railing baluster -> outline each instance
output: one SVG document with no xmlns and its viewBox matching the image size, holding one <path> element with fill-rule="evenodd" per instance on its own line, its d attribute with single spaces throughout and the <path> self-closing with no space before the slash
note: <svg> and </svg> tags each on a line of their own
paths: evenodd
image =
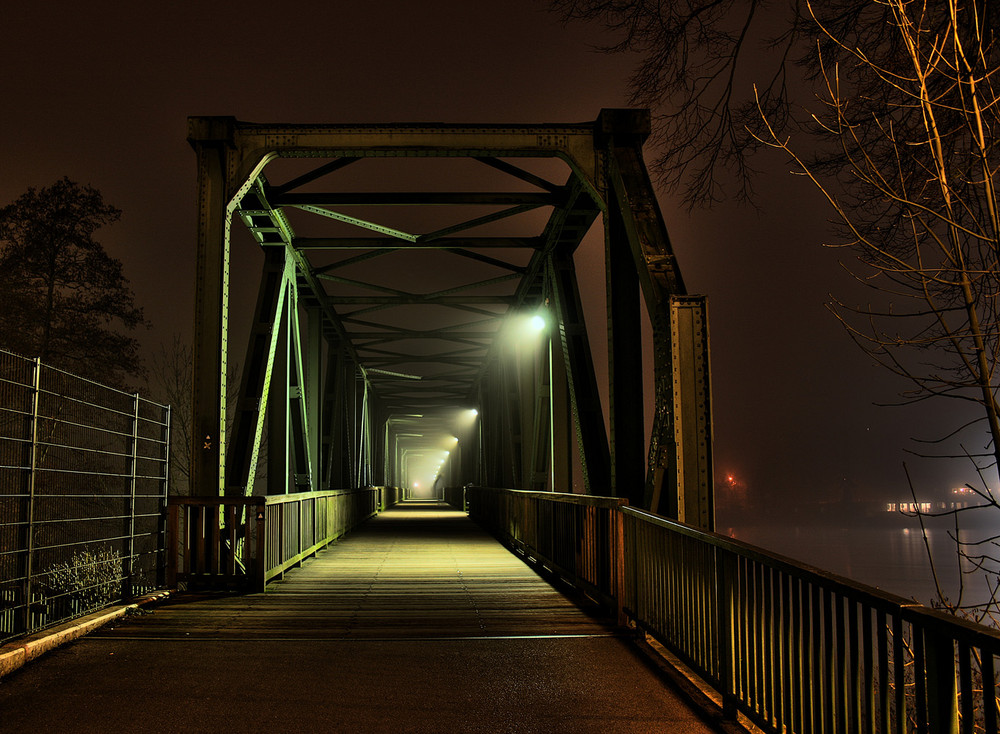
<svg viewBox="0 0 1000 734">
<path fill-rule="evenodd" d="M 807 686 L 804 677 L 804 666 L 802 646 L 803 624 L 802 605 L 801 601 L 802 587 L 801 579 L 797 576 L 790 576 L 792 616 L 791 621 L 791 675 L 792 689 L 790 697 L 792 702 L 791 726 L 793 731 L 806 731 L 805 722 L 808 718 L 806 702 Z"/>
<path fill-rule="evenodd" d="M 960 639 L 958 646 L 958 660 L 959 668 L 961 716 L 961 734 L 973 734 L 975 716 L 974 712 L 972 662 L 972 654 L 969 642 Z"/>
<path fill-rule="evenodd" d="M 980 648 L 980 668 L 981 672 L 983 697 L 984 727 L 986 734 L 998 734 L 998 728 L 995 673 L 994 666 L 994 656 L 991 649 Z"/>
<path fill-rule="evenodd" d="M 967 732 L 981 709 L 983 731 L 997 734 L 995 656 L 1000 650 L 1000 633 L 946 615 L 725 538 L 629 508 L 619 508 L 612 498 L 469 488 L 470 513 L 526 554 L 546 563 L 562 559 L 566 574 L 613 609 L 620 609 L 722 693 L 723 716 L 732 721 L 739 711 L 770 734 L 906 733 L 912 712 L 921 731 L 951 732 L 958 715 L 956 683 L 961 687 L 961 728 Z M 536 532 L 540 518 L 578 517 L 580 553 L 568 557 L 563 552 L 575 542 L 560 522 L 545 539 Z M 605 542 L 614 536 L 604 518 L 604 512 L 621 513 L 621 541 Z M 979 655 L 985 690 L 978 699 L 972 651 Z M 610 586 L 603 581 L 611 567 L 620 581 Z M 912 639 L 911 648 L 904 638 L 904 628 Z M 620 561 L 605 557 L 621 552 Z M 912 667 L 907 662 L 912 648 Z"/>
<path fill-rule="evenodd" d="M 914 700 L 917 730 L 918 734 L 925 734 L 928 730 L 928 722 L 926 676 L 925 645 L 924 630 L 918 626 L 912 625 L 911 642 L 913 653 Z"/>
<path fill-rule="evenodd" d="M 876 682 L 874 671 L 875 666 L 872 630 L 872 610 L 867 604 L 861 604 L 861 631 L 862 635 L 861 668 L 857 681 L 859 688 L 859 730 L 864 734 L 874 734 L 876 726 L 875 702 Z"/>
</svg>

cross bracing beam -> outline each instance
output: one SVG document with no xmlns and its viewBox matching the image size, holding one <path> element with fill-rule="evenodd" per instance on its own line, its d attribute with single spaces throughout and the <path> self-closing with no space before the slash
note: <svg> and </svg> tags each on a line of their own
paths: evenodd
<svg viewBox="0 0 1000 734">
<path fill-rule="evenodd" d="M 256 491 L 252 459 L 267 467 L 269 492 L 349 486 L 400 478 L 400 451 L 417 439 L 402 433 L 446 432 L 456 413 L 477 407 L 475 429 L 455 438 L 455 453 L 468 479 L 502 486 L 572 490 L 572 464 L 581 468 L 583 491 L 613 492 L 669 516 L 712 526 L 710 393 L 704 302 L 687 296 L 640 152 L 648 131 L 648 112 L 606 109 L 595 122 L 563 125 L 261 125 L 228 118 L 190 118 L 189 139 L 198 156 L 199 196 L 193 483 L 198 494 Z M 266 257 L 227 460 L 227 365 L 231 221 L 237 216 Z M 599 219 L 604 221 L 609 322 L 611 437 L 605 433 L 599 371 L 593 364 L 574 259 L 581 242 Z M 407 158 L 416 167 L 427 159 L 472 158 L 495 180 L 470 186 L 428 177 L 381 174 L 363 186 L 352 185 L 355 172 Z M 647 467 L 639 467 L 643 402 L 635 291 L 642 293 L 653 328 L 654 392 L 650 399 L 654 422 Z M 547 332 L 515 339 L 520 316 L 541 313 L 550 320 Z M 372 190 L 371 181 L 386 181 L 385 190 Z M 517 185 L 496 185 L 498 175 Z"/>
</svg>

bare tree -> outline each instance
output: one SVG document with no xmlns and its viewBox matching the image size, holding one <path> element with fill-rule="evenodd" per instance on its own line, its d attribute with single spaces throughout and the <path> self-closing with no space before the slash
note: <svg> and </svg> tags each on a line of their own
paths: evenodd
<svg viewBox="0 0 1000 734">
<path fill-rule="evenodd" d="M 604 26 L 612 40 L 600 49 L 608 53 L 634 53 L 639 58 L 629 86 L 630 103 L 654 110 L 654 127 L 651 144 L 655 152 L 651 167 L 662 185 L 681 194 L 692 207 L 727 200 L 753 201 L 754 154 L 762 148 L 761 137 L 759 108 L 777 132 L 797 130 L 811 121 L 800 105 L 811 98 L 815 83 L 822 81 L 823 61 L 851 60 L 851 48 L 864 48 L 873 65 L 848 63 L 840 68 L 842 78 L 869 110 L 893 101 L 893 89 L 885 87 L 873 68 L 892 69 L 907 59 L 902 39 L 893 32 L 893 4 L 870 0 L 829 0 L 811 9 L 803 0 L 688 0 L 684 2 L 652 2 L 648 0 L 551 0 L 551 8 L 567 21 L 596 23 Z M 984 3 L 975 21 L 985 35 L 1000 25 L 1000 8 Z M 919 109 L 894 104 L 897 126 L 920 128 Z M 858 134 L 877 142 L 879 131 L 856 119 Z M 940 28 L 949 21 L 945 12 L 925 13 L 924 19 Z M 844 163 L 835 153 L 824 157 L 828 170 L 836 170 Z M 1000 53 L 988 43 L 982 46 L 988 55 Z M 822 34 L 814 16 L 831 35 Z"/>
<path fill-rule="evenodd" d="M 760 107 L 766 130 L 757 141 L 784 151 L 830 203 L 845 236 L 841 245 L 855 255 L 848 266 L 857 281 L 873 291 L 871 304 L 852 305 L 836 300 L 831 308 L 866 353 L 909 385 L 902 395 L 904 403 L 947 398 L 972 408 L 970 421 L 950 427 L 934 440 L 944 446 L 957 443 L 959 450 L 937 455 L 965 457 L 974 464 L 977 480 L 968 486 L 981 500 L 975 508 L 945 509 L 956 520 L 969 509 L 1000 508 L 994 473 L 1000 461 L 1000 407 L 997 400 L 997 369 L 1000 358 L 1000 224 L 996 186 L 1000 157 L 996 134 L 1000 131 L 1000 68 L 986 14 L 977 0 L 948 0 L 934 5 L 904 0 L 878 0 L 887 13 L 887 36 L 873 49 L 857 44 L 858 34 L 847 37 L 828 26 L 807 1 L 810 16 L 822 35 L 816 55 L 821 82 L 820 106 L 811 113 L 819 137 L 834 146 L 822 156 L 802 154 L 800 145 L 811 151 L 815 138 L 799 145 L 772 124 L 765 104 Z M 964 540 L 955 532 L 958 551 L 976 569 L 991 573 L 995 600 L 1000 566 L 1000 536 Z M 883 55 L 887 43 L 900 51 L 890 62 Z M 969 605 L 941 598 L 956 611 Z M 863 95 L 855 82 L 865 80 Z"/>
<path fill-rule="evenodd" d="M 152 360 L 148 384 L 150 394 L 156 399 L 171 406 L 170 495 L 186 495 L 190 493 L 189 479 L 192 442 L 192 418 L 191 389 L 193 378 L 192 346 L 176 333 L 169 345 L 162 344 Z M 228 382 L 232 384 L 240 384 L 240 369 L 238 363 L 231 361 Z M 232 422 L 238 397 L 235 392 L 229 396 L 229 421 L 228 430 L 232 431 Z M 266 461 L 261 460 L 255 481 L 259 481 L 266 476 Z M 261 457 L 267 458 L 267 430 L 265 426 Z"/>
<path fill-rule="evenodd" d="M 122 212 L 104 201 L 99 191 L 63 178 L 45 189 L 30 188 L 13 203 L 0 209 L 0 297 L 4 303 L 0 313 L 0 346 L 88 378 L 121 387 L 129 378 L 143 375 L 138 340 L 124 332 L 146 325 L 141 308 L 135 305 L 133 293 L 119 261 L 109 256 L 94 236 L 97 230 L 118 220 Z"/>
<path fill-rule="evenodd" d="M 193 378 L 192 367 L 192 348 L 180 335 L 175 334 L 169 346 L 161 344 L 158 352 L 154 355 L 149 375 L 149 389 L 155 398 L 171 406 L 170 477 L 170 494 L 174 496 L 190 494 L 189 482 L 192 429 L 191 388 Z"/>
</svg>

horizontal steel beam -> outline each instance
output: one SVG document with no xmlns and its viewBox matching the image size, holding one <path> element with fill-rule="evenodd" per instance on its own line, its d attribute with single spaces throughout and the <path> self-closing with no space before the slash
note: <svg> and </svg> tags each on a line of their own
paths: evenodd
<svg viewBox="0 0 1000 734">
<path fill-rule="evenodd" d="M 390 249 L 394 250 L 413 249 L 436 249 L 440 250 L 455 249 L 522 248 L 538 249 L 543 244 L 540 237 L 442 237 L 437 239 L 412 241 L 388 237 L 296 237 L 291 244 L 297 249 Z"/>
<path fill-rule="evenodd" d="M 389 305 L 436 304 L 446 305 L 451 304 L 492 304 L 507 305 L 513 302 L 514 296 L 437 296 L 433 295 L 426 296 L 419 295 L 397 296 L 328 296 L 329 303 L 340 305 Z"/>
<path fill-rule="evenodd" d="M 415 330 L 396 330 L 380 332 L 347 332 L 352 339 L 377 339 L 390 341 L 412 339 L 493 339 L 498 335 L 499 331 L 474 331 L 464 332 L 439 329 L 423 331 Z"/>
<path fill-rule="evenodd" d="M 514 206 L 521 205 L 544 206 L 560 206 L 566 197 L 551 193 L 525 192 L 330 192 L 288 193 L 273 192 L 268 198 L 272 206 L 433 206 L 460 205 L 491 205 Z"/>
</svg>

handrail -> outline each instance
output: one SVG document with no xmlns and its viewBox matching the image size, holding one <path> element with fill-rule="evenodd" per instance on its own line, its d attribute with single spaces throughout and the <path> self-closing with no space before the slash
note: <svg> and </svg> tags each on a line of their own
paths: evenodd
<svg viewBox="0 0 1000 734">
<path fill-rule="evenodd" d="M 605 544 L 605 567 L 620 569 L 620 582 L 594 596 L 673 652 L 721 695 L 724 716 L 733 720 L 740 712 L 766 732 L 837 734 L 841 732 L 998 732 L 996 676 L 1000 654 L 1000 632 L 723 536 L 688 526 L 620 504 L 610 511 L 619 519 L 620 542 Z M 472 488 L 468 489 L 470 515 L 527 556 L 560 555 L 544 545 L 557 540 L 571 549 L 590 542 L 585 538 L 533 536 L 524 529 L 544 525 L 556 505 L 607 507 L 613 499 Z M 593 582 L 584 578 L 577 585 L 591 593 Z M 572 578 L 572 569 L 560 564 L 559 572 Z"/>
<path fill-rule="evenodd" d="M 390 487 L 368 487 L 355 490 L 333 490 L 238 498 L 172 497 L 168 499 L 170 564 L 168 571 L 168 585 L 175 587 L 179 581 L 193 586 L 263 590 L 267 584 L 363 522 L 397 501 L 398 489 Z"/>
<path fill-rule="evenodd" d="M 469 486 L 465 492 L 470 515 L 486 526 L 501 542 L 585 590 L 597 600 L 610 607 L 617 607 L 616 600 L 621 598 L 621 517 L 614 510 L 628 502 L 624 499 L 546 492 L 504 490 Z"/>
</svg>

